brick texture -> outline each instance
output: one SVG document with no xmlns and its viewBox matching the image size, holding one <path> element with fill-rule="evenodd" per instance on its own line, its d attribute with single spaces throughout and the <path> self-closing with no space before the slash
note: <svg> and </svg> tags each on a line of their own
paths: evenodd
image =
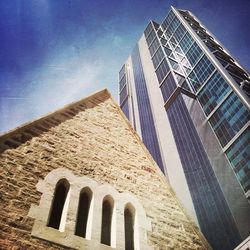
<svg viewBox="0 0 250 250">
<path fill-rule="evenodd" d="M 108 183 L 121 192 L 131 192 L 139 199 L 152 223 L 152 232 L 148 232 L 148 243 L 156 249 L 180 249 L 184 250 L 209 249 L 208 245 L 199 231 L 185 214 L 163 175 L 136 134 L 131 127 L 119 108 L 110 96 L 106 89 L 56 112 L 21 127 L 0 137 L 0 164 L 1 168 L 0 205 L 0 249 L 63 249 L 63 247 L 32 237 L 31 232 L 34 220 L 27 216 L 31 204 L 38 204 L 41 194 L 36 191 L 35 185 L 51 171 L 57 168 L 68 168 L 76 175 L 89 177 L 101 184 Z"/>
</svg>

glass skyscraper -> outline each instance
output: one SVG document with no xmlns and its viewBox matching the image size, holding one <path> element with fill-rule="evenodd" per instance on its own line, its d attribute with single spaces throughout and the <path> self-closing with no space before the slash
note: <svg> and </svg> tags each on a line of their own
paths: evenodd
<svg viewBox="0 0 250 250">
<path fill-rule="evenodd" d="M 249 101 L 250 93 L 250 82 L 248 72 L 234 60 L 234 59 L 192 13 L 172 7 L 170 11 L 161 24 L 151 21 L 147 26 L 142 36 L 128 59 L 122 67 L 119 73 L 119 99 L 121 108 L 137 132 L 162 171 L 166 176 L 190 217 L 195 221 L 211 245 L 214 249 L 223 250 L 233 249 L 250 234 L 250 105 Z"/>
</svg>

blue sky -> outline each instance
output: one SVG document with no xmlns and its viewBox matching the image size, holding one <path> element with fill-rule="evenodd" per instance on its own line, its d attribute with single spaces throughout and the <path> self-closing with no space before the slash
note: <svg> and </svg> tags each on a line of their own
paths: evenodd
<svg viewBox="0 0 250 250">
<path fill-rule="evenodd" d="M 194 13 L 200 20 L 218 39 L 245 68 L 250 69 L 250 33 L 249 22 L 250 0 L 209 0 L 185 0 L 181 1 L 155 0 L 130 0 L 126 1 L 116 0 L 60 0 L 0 0 L 0 133 L 10 130 L 21 124 L 34 119 L 74 101 L 82 98 L 100 89 L 107 87 L 116 99 L 118 90 L 117 73 L 140 37 L 150 19 L 161 22 L 164 18 L 172 5 L 178 8 L 187 9 Z"/>
</svg>

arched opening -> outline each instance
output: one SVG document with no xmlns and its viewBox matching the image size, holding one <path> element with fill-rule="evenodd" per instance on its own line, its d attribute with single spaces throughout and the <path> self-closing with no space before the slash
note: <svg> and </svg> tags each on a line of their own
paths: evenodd
<svg viewBox="0 0 250 250">
<path fill-rule="evenodd" d="M 87 230 L 89 215 L 90 206 L 92 198 L 92 191 L 88 188 L 84 188 L 81 192 L 80 194 L 78 206 L 77 218 L 76 222 L 75 235 L 86 238 Z"/>
<path fill-rule="evenodd" d="M 50 212 L 50 214 L 47 226 L 54 228 L 59 230 L 62 218 L 63 217 L 64 217 L 66 221 L 66 212 L 67 212 L 65 208 L 65 202 L 69 192 L 69 187 L 70 187 L 69 183 L 66 179 L 62 179 L 58 181 L 58 182 L 55 189 L 53 200 Z"/>
<path fill-rule="evenodd" d="M 111 196 L 107 196 L 103 199 L 102 210 L 102 218 L 101 237 L 101 243 L 106 245 L 111 246 L 111 236 L 112 224 L 113 212 L 114 202 Z"/>
<path fill-rule="evenodd" d="M 125 250 L 134 250 L 135 232 L 134 228 L 135 224 L 135 210 L 133 206 L 129 204 L 129 205 L 126 206 L 124 212 L 124 217 L 125 235 Z"/>
</svg>

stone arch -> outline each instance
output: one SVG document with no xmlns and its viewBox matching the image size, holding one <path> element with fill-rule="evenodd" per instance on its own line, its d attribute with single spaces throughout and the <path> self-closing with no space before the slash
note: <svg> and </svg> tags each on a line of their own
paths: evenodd
<svg viewBox="0 0 250 250">
<path fill-rule="evenodd" d="M 58 181 L 55 187 L 52 203 L 50 207 L 50 209 L 47 226 L 57 229 L 60 231 L 64 231 L 68 207 L 70 192 L 70 185 L 67 179 L 63 178 Z"/>
<path fill-rule="evenodd" d="M 102 207 L 102 214 L 101 233 L 101 243 L 110 246 L 112 245 L 112 238 L 116 237 L 115 236 L 114 233 L 116 230 L 114 221 L 114 200 L 111 195 L 107 195 L 103 198 Z"/>
<path fill-rule="evenodd" d="M 119 203 L 119 210 L 121 215 L 119 224 L 120 228 L 120 231 L 123 230 L 123 239 L 120 239 L 120 241 L 123 241 L 122 249 L 125 249 L 125 216 L 125 208 L 129 208 L 134 217 L 134 249 L 138 250 L 139 249 L 150 249 L 150 248 L 147 243 L 147 231 L 151 231 L 151 223 L 149 219 L 147 217 L 144 208 L 136 197 L 130 193 L 125 192 L 123 193 L 119 193 L 119 195 L 117 203 Z"/>
<path fill-rule="evenodd" d="M 95 229 L 93 229 L 94 213 L 95 215 L 94 208 L 96 200 L 96 190 L 98 187 L 97 183 L 93 180 L 89 178 L 84 176 L 80 177 L 78 176 L 74 176 L 73 184 L 71 190 L 71 201 L 69 205 L 68 217 L 68 221 L 66 224 L 67 231 L 71 232 L 75 232 L 77 225 L 77 218 L 79 202 L 80 195 L 84 190 L 87 191 L 87 192 L 89 196 L 91 192 L 91 201 L 89 205 L 88 217 L 85 238 L 89 240 L 93 239 L 93 232 L 95 232 Z"/>
<path fill-rule="evenodd" d="M 117 238 L 117 227 L 118 215 L 117 208 L 116 204 L 117 198 L 119 195 L 118 191 L 113 187 L 110 185 L 104 184 L 96 187 L 95 192 L 94 212 L 93 212 L 95 216 L 93 218 L 92 239 L 98 242 L 102 241 L 101 236 L 102 238 L 102 215 L 103 201 L 107 198 L 110 202 L 112 198 L 114 202 L 112 214 L 111 229 L 111 241 L 110 246 L 114 248 L 118 247 L 116 242 L 120 241 Z"/>
<path fill-rule="evenodd" d="M 88 187 L 84 187 L 81 191 L 79 195 L 78 207 L 77 211 L 76 222 L 75 231 L 75 235 L 85 238 L 89 235 L 89 231 L 91 221 L 90 212 L 91 204 L 93 196 L 92 190 Z"/>
<path fill-rule="evenodd" d="M 133 205 L 130 202 L 126 204 L 124 208 L 124 230 L 125 246 L 125 250 L 130 250 L 139 249 L 139 242 L 137 230 L 136 215 L 136 211 Z"/>
<path fill-rule="evenodd" d="M 35 219 L 31 234 L 33 236 L 75 249 L 93 249 L 93 245 L 98 248 L 105 247 L 101 243 L 102 213 L 103 202 L 108 202 L 112 208 L 112 213 L 111 232 L 110 247 L 117 249 L 125 249 L 125 236 L 124 217 L 125 207 L 133 207 L 134 209 L 136 229 L 135 234 L 135 240 L 134 245 L 136 250 L 148 250 L 152 248 L 147 245 L 147 231 L 151 231 L 151 224 L 147 217 L 143 207 L 137 198 L 133 195 L 129 193 L 120 193 L 113 187 L 107 184 L 99 185 L 93 180 L 85 176 L 81 177 L 75 175 L 67 169 L 60 168 L 50 172 L 44 179 L 39 181 L 36 187 L 42 193 L 39 206 L 32 205 L 28 215 Z M 69 184 L 70 200 L 68 198 L 68 205 L 67 212 L 64 218 L 64 230 L 58 230 L 52 227 L 48 227 L 49 212 L 53 199 L 54 190 L 57 184 L 61 180 L 66 180 Z M 91 201 L 89 205 L 87 224 L 84 238 L 83 235 L 75 235 L 77 223 L 79 199 L 82 193 L 91 194 Z"/>
</svg>

